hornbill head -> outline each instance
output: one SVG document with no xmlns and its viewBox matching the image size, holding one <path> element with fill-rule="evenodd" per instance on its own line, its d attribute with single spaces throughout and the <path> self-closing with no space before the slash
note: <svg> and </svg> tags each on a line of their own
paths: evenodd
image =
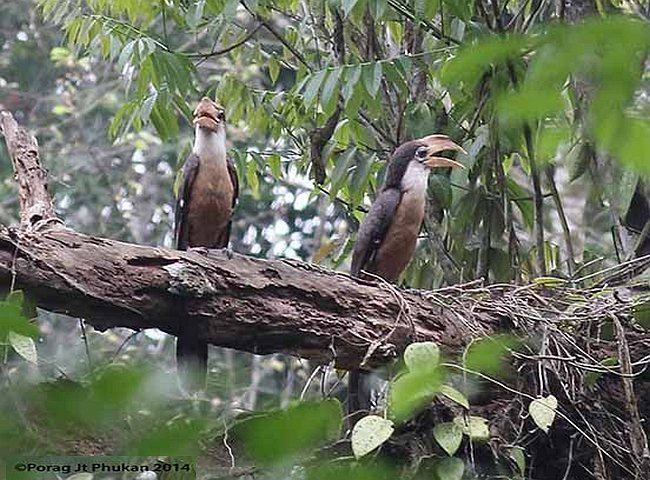
<svg viewBox="0 0 650 480">
<path fill-rule="evenodd" d="M 193 123 L 204 129 L 205 129 L 215 132 L 225 128 L 225 112 L 224 108 L 208 97 L 203 97 L 196 108 L 193 113 L 194 117 Z"/>
<path fill-rule="evenodd" d="M 385 187 L 399 187 L 408 170 L 409 178 L 413 174 L 421 174 L 426 177 L 432 168 L 458 167 L 465 168 L 460 162 L 441 156 L 442 151 L 454 151 L 466 153 L 464 149 L 445 135 L 436 134 L 407 142 L 399 146 L 393 154 L 387 170 Z"/>
</svg>

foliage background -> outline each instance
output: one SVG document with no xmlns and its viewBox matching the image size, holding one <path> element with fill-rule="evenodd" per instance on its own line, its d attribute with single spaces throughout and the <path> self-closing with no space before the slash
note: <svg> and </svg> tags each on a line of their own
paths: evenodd
<svg viewBox="0 0 650 480">
<path fill-rule="evenodd" d="M 487 282 L 524 282 L 549 274 L 573 280 L 646 253 L 624 226 L 634 193 L 646 194 L 640 179 L 650 171 L 646 157 L 649 149 L 647 52 L 650 41 L 647 2 L 632 0 L 586 1 L 341 0 L 209 0 L 189 1 L 17 0 L 0 6 L 0 104 L 36 133 L 48 168 L 57 210 L 68 225 L 81 231 L 144 244 L 171 246 L 173 179 L 191 145 L 190 111 L 200 95 L 215 96 L 225 105 L 229 121 L 228 138 L 243 184 L 234 224 L 232 249 L 257 256 L 297 258 L 345 270 L 358 222 L 380 187 L 386 161 L 395 145 L 432 132 L 447 133 L 469 152 L 458 157 L 468 169 L 431 175 L 427 220 L 415 258 L 399 283 L 425 289 L 482 278 Z M 167 435 L 150 433 L 146 418 L 154 414 L 155 404 L 139 412 L 127 386 L 120 390 L 126 411 L 92 411 L 92 425 L 99 418 L 127 418 L 128 433 L 112 431 L 79 444 L 78 435 L 27 421 L 38 451 L 111 450 L 143 445 L 144 452 L 158 441 L 180 454 L 210 447 L 196 442 L 236 412 L 285 406 L 298 397 L 318 397 L 324 391 L 343 395 L 336 371 L 327 373 L 319 386 L 308 363 L 278 355 L 265 358 L 213 348 L 208 398 L 194 403 L 183 400 L 165 374 L 173 371 L 173 340 L 158 332 L 81 332 L 81 323 L 39 310 L 38 365 L 30 365 L 8 348 L 3 371 L 6 388 L 17 390 L 25 377 L 32 386 L 61 377 L 93 386 L 113 368 L 136 367 L 131 374 L 157 385 L 154 397 L 166 398 L 157 414 L 169 419 Z M 1 150 L 0 220 L 8 225 L 17 219 L 17 199 L 9 161 Z M 11 409 L 32 412 L 20 395 Z M 193 423 L 192 416 L 209 412 L 213 421 Z M 24 442 L 6 445 L 11 452 Z"/>
</svg>

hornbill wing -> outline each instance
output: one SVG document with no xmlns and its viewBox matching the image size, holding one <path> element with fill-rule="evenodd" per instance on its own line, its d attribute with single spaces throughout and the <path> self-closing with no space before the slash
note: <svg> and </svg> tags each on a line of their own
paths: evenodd
<svg viewBox="0 0 650 480">
<path fill-rule="evenodd" d="M 239 191 L 239 183 L 237 171 L 233 161 L 229 156 L 227 159 L 227 164 L 228 172 L 233 189 L 233 195 L 232 202 L 231 206 L 234 208 L 237 202 Z M 231 232 L 232 218 L 228 224 L 226 238 L 226 244 L 222 247 L 227 247 Z"/>
<path fill-rule="evenodd" d="M 199 169 L 199 165 L 200 161 L 199 156 L 194 153 L 190 153 L 185 162 L 182 169 L 180 182 L 175 207 L 175 213 L 174 236 L 176 248 L 180 250 L 186 250 L 189 246 L 189 231 L 187 217 L 191 192 L 195 180 Z"/>
<path fill-rule="evenodd" d="M 400 200 L 401 194 L 399 190 L 395 188 L 390 188 L 381 192 L 376 199 L 362 223 L 358 232 L 352 259 L 351 274 L 354 276 L 358 276 L 361 270 L 367 268 L 381 244 L 391 223 Z"/>
<path fill-rule="evenodd" d="M 234 163 L 229 156 L 227 159 L 227 165 L 228 171 L 233 188 L 233 192 L 232 207 L 235 206 L 238 198 L 239 188 L 239 183 L 237 171 L 235 167 Z"/>
</svg>

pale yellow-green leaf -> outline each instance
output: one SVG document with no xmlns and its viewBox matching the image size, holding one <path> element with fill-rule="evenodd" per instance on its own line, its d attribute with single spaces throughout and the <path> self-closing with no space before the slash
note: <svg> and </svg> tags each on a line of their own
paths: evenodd
<svg viewBox="0 0 650 480">
<path fill-rule="evenodd" d="M 452 457 L 461 445 L 463 434 L 463 430 L 461 426 L 453 422 L 448 422 L 435 425 L 433 433 L 435 439 L 442 449 Z"/>
<path fill-rule="evenodd" d="M 420 342 L 410 344 L 406 349 L 404 353 L 404 360 L 409 370 L 412 371 L 425 368 L 434 368 L 439 363 L 440 357 L 439 347 L 433 342 Z"/>
<path fill-rule="evenodd" d="M 532 401 L 529 406 L 529 412 L 536 425 L 546 433 L 547 433 L 555 418 L 557 406 L 558 405 L 556 397 L 549 395 L 550 396 L 540 398 Z"/>
<path fill-rule="evenodd" d="M 274 178 L 278 179 L 282 177 L 281 158 L 279 154 L 273 153 L 267 158 L 267 162 Z"/>
<path fill-rule="evenodd" d="M 567 284 L 567 281 L 563 279 L 554 277 L 538 277 L 534 279 L 534 283 L 538 285 L 550 287 L 555 287 Z"/>
<path fill-rule="evenodd" d="M 464 394 L 452 387 L 448 385 L 442 385 L 440 389 L 440 393 L 446 397 L 462 406 L 467 409 L 469 409 L 469 403 L 467 399 Z"/>
<path fill-rule="evenodd" d="M 512 447 L 509 452 L 511 457 L 515 463 L 519 471 L 519 473 L 523 476 L 525 473 L 526 462 L 524 450 L 522 447 Z"/>
<path fill-rule="evenodd" d="M 268 66 L 270 78 L 273 84 L 275 84 L 279 75 L 280 69 L 280 65 L 276 57 L 274 56 L 273 56 L 269 58 Z"/>
<path fill-rule="evenodd" d="M 488 421 L 485 418 L 477 416 L 459 416 L 454 418 L 454 422 L 462 428 L 464 434 L 468 436 L 475 441 L 487 441 L 490 437 Z"/>
<path fill-rule="evenodd" d="M 52 109 L 52 113 L 58 116 L 63 116 L 68 115 L 72 113 L 72 109 L 68 106 L 59 104 L 60 105 L 55 105 Z"/>
<path fill-rule="evenodd" d="M 51 61 L 56 63 L 61 62 L 68 59 L 71 55 L 70 49 L 63 47 L 54 47 L 50 52 L 50 57 Z"/>
<path fill-rule="evenodd" d="M 8 332 L 8 339 L 10 344 L 16 353 L 29 362 L 35 364 L 39 361 L 35 344 L 32 338 L 13 332 Z"/>
<path fill-rule="evenodd" d="M 374 450 L 383 444 L 392 434 L 394 430 L 393 422 L 375 415 L 368 415 L 357 422 L 352 431 L 351 438 L 352 449 L 356 458 L 360 458 Z"/>
<path fill-rule="evenodd" d="M 259 179 L 257 171 L 257 165 L 252 159 L 247 166 L 246 173 L 246 177 L 247 183 L 251 190 L 252 194 L 255 198 L 259 198 Z"/>
</svg>

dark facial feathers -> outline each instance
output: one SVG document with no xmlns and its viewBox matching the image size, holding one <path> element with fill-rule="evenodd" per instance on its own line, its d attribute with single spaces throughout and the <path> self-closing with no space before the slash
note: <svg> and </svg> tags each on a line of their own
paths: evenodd
<svg viewBox="0 0 650 480">
<path fill-rule="evenodd" d="M 400 183 L 410 162 L 415 156 L 417 149 L 426 145 L 418 140 L 414 140 L 400 145 L 394 152 L 389 163 L 386 174 L 384 185 L 383 189 L 394 188 L 400 188 Z"/>
</svg>

